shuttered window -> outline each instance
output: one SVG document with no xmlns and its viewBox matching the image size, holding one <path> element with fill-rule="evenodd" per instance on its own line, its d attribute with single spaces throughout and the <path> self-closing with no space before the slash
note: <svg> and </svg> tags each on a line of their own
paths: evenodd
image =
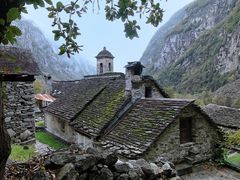
<svg viewBox="0 0 240 180">
<path fill-rule="evenodd" d="M 180 118 L 180 143 L 182 144 L 186 143 L 191 142 L 193 141 L 192 132 L 192 118 L 190 117 L 186 117 L 184 118 Z"/>
</svg>

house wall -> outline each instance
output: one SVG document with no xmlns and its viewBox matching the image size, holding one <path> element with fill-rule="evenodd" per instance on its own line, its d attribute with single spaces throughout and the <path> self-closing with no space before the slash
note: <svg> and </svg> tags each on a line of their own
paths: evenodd
<svg viewBox="0 0 240 180">
<path fill-rule="evenodd" d="M 5 86 L 6 88 L 5 98 L 4 103 L 4 109 L 5 119 L 7 130 L 11 138 L 12 143 L 30 143 L 35 141 L 35 133 L 34 110 L 34 104 L 35 102 L 34 97 L 33 82 L 6 82 Z"/>
<path fill-rule="evenodd" d="M 187 156 L 193 159 L 193 162 L 198 162 L 210 159 L 213 154 L 214 146 L 219 136 L 216 131 L 204 117 L 190 108 L 187 108 L 182 114 L 182 116 L 193 116 L 193 130 L 192 130 L 194 142 L 184 143 L 186 144 L 180 144 L 180 136 L 179 123 L 179 119 L 178 119 L 166 129 L 152 148 L 145 154 L 145 158 L 150 160 L 154 160 L 158 157 L 165 157 L 169 160 L 176 163 L 184 161 Z"/>
<path fill-rule="evenodd" d="M 45 120 L 46 130 L 52 134 L 60 138 L 69 143 L 74 143 L 79 145 L 83 147 L 92 147 L 92 140 L 89 138 L 85 136 L 80 134 L 74 130 L 71 126 L 69 126 L 68 122 L 58 118 L 53 115 L 49 113 L 45 112 Z M 62 129 L 62 123 L 64 123 L 64 132 Z"/>
</svg>

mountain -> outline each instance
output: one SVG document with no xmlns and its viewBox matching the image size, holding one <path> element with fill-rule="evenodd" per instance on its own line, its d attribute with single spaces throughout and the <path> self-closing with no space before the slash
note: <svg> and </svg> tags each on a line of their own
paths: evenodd
<svg viewBox="0 0 240 180">
<path fill-rule="evenodd" d="M 53 77 L 54 80 L 68 80 L 81 79 L 85 75 L 92 74 L 94 73 L 93 66 L 88 62 L 84 59 L 79 56 L 73 56 L 69 59 L 68 57 L 64 56 L 59 56 L 54 50 L 55 45 L 50 43 L 45 37 L 38 27 L 34 26 L 32 22 L 26 20 L 16 21 L 15 24 L 17 26 L 21 29 L 23 35 L 17 38 L 17 43 L 15 46 L 26 49 L 30 49 L 33 54 L 38 65 L 42 73 L 49 74 Z"/>
<path fill-rule="evenodd" d="M 176 13 L 167 23 L 158 30 L 151 40 L 142 56 L 141 61 L 147 68 L 146 68 L 145 72 L 152 75 L 162 84 L 166 86 L 171 86 L 180 93 L 197 93 L 206 90 L 214 91 L 226 84 L 239 78 L 240 70 L 240 12 L 240 0 L 196 0 Z"/>
</svg>

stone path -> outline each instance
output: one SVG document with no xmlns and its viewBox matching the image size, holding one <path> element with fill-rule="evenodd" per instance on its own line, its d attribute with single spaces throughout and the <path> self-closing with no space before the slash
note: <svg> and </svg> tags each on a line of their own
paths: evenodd
<svg viewBox="0 0 240 180">
<path fill-rule="evenodd" d="M 36 143 L 35 146 L 39 154 L 44 154 L 50 151 L 52 151 L 52 148 L 47 145 L 42 143 L 37 140 L 36 139 Z"/>
<path fill-rule="evenodd" d="M 208 165 L 200 165 L 195 167 L 194 166 L 193 173 L 190 173 L 192 174 L 182 176 L 182 179 L 185 180 L 239 180 L 240 178 L 240 173 L 239 173 L 228 168 L 218 167 L 216 167 Z"/>
</svg>

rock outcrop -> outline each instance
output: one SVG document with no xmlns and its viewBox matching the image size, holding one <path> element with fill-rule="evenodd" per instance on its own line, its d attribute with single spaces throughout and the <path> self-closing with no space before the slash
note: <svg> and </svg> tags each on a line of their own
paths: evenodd
<svg viewBox="0 0 240 180">
<path fill-rule="evenodd" d="M 147 72 L 152 74 L 163 84 L 173 86 L 180 92 L 199 92 L 205 89 L 214 91 L 228 82 L 238 78 L 240 65 L 239 56 L 239 27 L 239 12 L 240 4 L 239 0 L 197 0 L 192 3 L 181 10 L 177 14 L 172 17 L 168 23 L 159 29 L 150 42 L 141 59 L 141 60 L 147 67 Z"/>
<path fill-rule="evenodd" d="M 119 159 L 116 154 L 112 153 L 104 152 L 101 153 L 95 150 L 89 149 L 86 151 L 79 151 L 75 152 L 65 151 L 54 152 L 53 154 L 48 155 L 41 160 L 33 161 L 36 164 L 33 166 L 34 163 L 30 163 L 34 169 L 29 168 L 29 164 L 25 164 L 28 169 L 23 168 L 23 164 L 16 165 L 8 165 L 6 173 L 6 178 L 15 178 L 16 176 L 23 179 L 31 176 L 33 180 L 37 179 L 48 180 L 55 178 L 59 180 L 125 180 L 143 180 L 172 179 L 180 179 L 177 175 L 176 171 L 173 164 L 166 161 L 159 164 L 155 163 L 150 163 L 143 159 L 133 160 L 124 161 Z M 43 168 L 38 168 L 40 166 Z"/>
</svg>

